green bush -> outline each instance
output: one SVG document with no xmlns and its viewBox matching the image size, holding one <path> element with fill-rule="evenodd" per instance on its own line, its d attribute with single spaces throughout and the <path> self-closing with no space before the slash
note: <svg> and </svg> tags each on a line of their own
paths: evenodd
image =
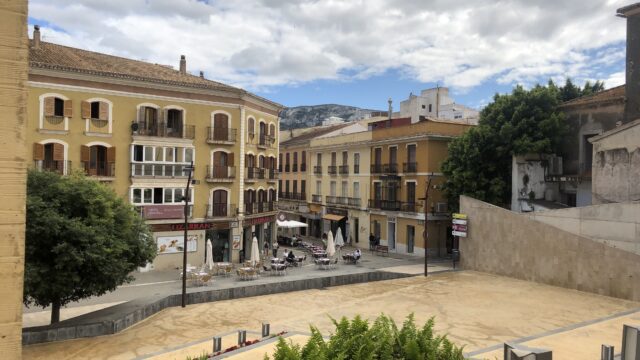
<svg viewBox="0 0 640 360">
<path fill-rule="evenodd" d="M 276 350 L 273 356 L 273 360 L 299 360 L 303 359 L 324 360 L 404 359 L 411 360 L 423 359 L 432 360 L 463 360 L 463 347 L 457 347 L 444 336 L 435 336 L 433 330 L 434 322 L 433 318 L 427 321 L 421 329 L 416 327 L 413 314 L 409 315 L 400 330 L 391 318 L 383 314 L 376 319 L 372 324 L 358 316 L 350 321 L 344 317 L 339 321 L 332 319 L 336 329 L 327 342 L 317 328 L 311 326 L 311 337 L 303 347 L 290 343 L 280 338 L 276 346 Z M 265 360 L 269 360 L 269 356 L 265 355 Z"/>
</svg>

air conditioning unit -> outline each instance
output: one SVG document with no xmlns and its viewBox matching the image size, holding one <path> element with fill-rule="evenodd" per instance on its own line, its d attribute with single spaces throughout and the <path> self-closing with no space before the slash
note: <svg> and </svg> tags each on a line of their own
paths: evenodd
<svg viewBox="0 0 640 360">
<path fill-rule="evenodd" d="M 446 213 L 448 210 L 448 204 L 444 202 L 438 202 L 436 205 L 436 212 L 439 213 Z"/>
<path fill-rule="evenodd" d="M 562 157 L 553 155 L 555 156 L 550 157 L 549 162 L 548 174 L 551 175 L 562 175 L 563 171 L 563 166 Z"/>
</svg>

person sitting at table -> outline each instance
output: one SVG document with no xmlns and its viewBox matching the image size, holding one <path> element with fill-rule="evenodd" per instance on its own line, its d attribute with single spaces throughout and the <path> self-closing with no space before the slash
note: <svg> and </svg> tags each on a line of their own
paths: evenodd
<svg viewBox="0 0 640 360">
<path fill-rule="evenodd" d="M 286 258 L 287 262 L 291 263 L 295 263 L 296 262 L 296 258 L 292 250 L 290 250 Z"/>
<path fill-rule="evenodd" d="M 287 258 L 288 256 L 288 254 L 289 250 L 285 248 L 283 254 L 283 258 Z"/>
<path fill-rule="evenodd" d="M 353 252 L 354 259 L 357 261 L 361 256 L 361 250 L 359 248 L 355 248 L 357 249 Z"/>
</svg>

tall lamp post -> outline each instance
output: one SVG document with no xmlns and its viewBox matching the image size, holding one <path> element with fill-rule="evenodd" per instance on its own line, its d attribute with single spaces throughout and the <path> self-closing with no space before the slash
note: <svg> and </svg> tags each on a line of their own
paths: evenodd
<svg viewBox="0 0 640 360">
<path fill-rule="evenodd" d="M 183 257 L 182 296 L 181 306 L 186 308 L 186 290 L 187 268 L 187 252 L 188 230 L 188 221 L 189 207 L 190 193 L 189 193 L 192 175 L 194 169 L 192 160 L 189 166 L 183 167 L 183 172 L 187 172 L 188 176 L 188 180 L 185 193 L 183 199 L 185 203 L 184 206 L 184 234 Z"/>
<path fill-rule="evenodd" d="M 424 257 L 424 276 L 427 277 L 428 275 L 428 238 L 427 234 L 428 224 L 428 203 L 429 191 L 431 187 L 431 183 L 432 177 L 428 175 L 427 182 L 425 192 L 425 197 L 418 200 L 424 200 L 424 218 L 425 216 L 424 225 L 423 240 L 425 256 Z"/>
</svg>

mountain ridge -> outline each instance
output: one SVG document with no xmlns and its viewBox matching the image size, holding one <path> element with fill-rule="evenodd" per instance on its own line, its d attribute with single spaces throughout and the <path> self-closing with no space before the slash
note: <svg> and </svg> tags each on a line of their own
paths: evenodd
<svg viewBox="0 0 640 360">
<path fill-rule="evenodd" d="M 322 125 L 323 121 L 330 117 L 338 117 L 343 119 L 348 122 L 359 120 L 365 118 L 370 117 L 372 113 L 380 112 L 380 110 L 365 109 L 353 106 L 336 104 L 321 104 L 317 105 L 304 105 L 286 108 L 280 114 L 280 129 L 284 130 L 309 127 Z"/>
</svg>

